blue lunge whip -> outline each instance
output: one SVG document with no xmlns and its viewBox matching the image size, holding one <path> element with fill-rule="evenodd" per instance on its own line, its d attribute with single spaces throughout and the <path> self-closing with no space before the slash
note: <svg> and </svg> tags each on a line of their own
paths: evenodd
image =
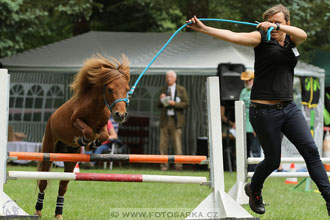
<svg viewBox="0 0 330 220">
<path fill-rule="evenodd" d="M 141 73 L 129 92 L 128 91 L 127 96 L 128 97 L 115 100 L 109 107 L 109 104 L 105 101 L 107 106 L 111 112 L 111 108 L 117 103 L 123 101 L 127 104 L 129 103 L 129 100 L 133 93 L 138 83 L 144 74 L 152 64 L 163 51 L 177 34 L 184 28 L 188 25 L 192 23 L 192 22 L 183 25 L 173 33 L 171 37 L 169 39 L 154 57 Z M 247 25 L 256 26 L 259 24 L 255 23 L 245 22 L 241 21 L 229 20 L 225 19 L 205 18 L 201 18 L 198 20 L 205 21 L 218 21 L 231 23 L 242 24 Z M 275 27 L 270 27 L 267 32 L 267 40 L 270 40 L 271 36 L 271 32 L 274 28 Z"/>
</svg>

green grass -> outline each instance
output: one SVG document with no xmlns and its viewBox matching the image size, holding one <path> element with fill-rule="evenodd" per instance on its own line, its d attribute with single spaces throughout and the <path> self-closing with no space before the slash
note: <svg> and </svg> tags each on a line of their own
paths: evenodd
<svg viewBox="0 0 330 220">
<path fill-rule="evenodd" d="M 97 220 L 120 219 L 155 219 L 157 218 L 137 218 L 109 217 L 115 212 L 141 212 L 150 211 L 154 214 L 163 217 L 163 212 L 175 213 L 176 212 L 182 213 L 192 211 L 211 191 L 209 187 L 192 184 L 168 184 L 146 183 L 126 183 L 104 182 L 87 182 L 71 181 L 65 196 L 64 211 L 63 215 L 65 220 Z M 297 191 L 291 190 L 292 186 L 284 183 L 285 178 L 268 178 L 265 183 L 263 193 L 264 201 L 267 203 L 265 215 L 260 215 L 253 213 L 247 205 L 242 206 L 252 215 L 261 219 L 270 220 L 316 220 L 328 219 L 324 200 L 319 193 Z M 38 191 L 36 187 L 36 181 L 24 180 L 8 180 L 4 187 L 4 191 L 22 207 L 28 213 L 33 214 Z M 169 171 L 163 172 L 156 169 L 150 169 L 114 168 L 111 173 L 169 175 L 204 176 L 208 177 L 209 173 L 205 171 Z M 58 188 L 58 181 L 50 181 L 45 196 L 43 214 L 43 219 L 53 219 Z M 236 181 L 236 174 L 225 172 L 225 188 L 227 192 Z M 34 171 L 37 167 L 21 166 L 8 166 L 7 170 L 13 170 Z M 87 172 L 91 173 L 100 172 L 104 173 L 111 171 L 100 169 L 81 169 L 81 172 Z M 64 170 L 60 168 L 53 168 L 52 171 L 57 173 Z M 181 218 L 167 217 L 157 219 L 167 219 L 172 220 Z M 303 184 L 300 189 L 305 189 Z"/>
</svg>

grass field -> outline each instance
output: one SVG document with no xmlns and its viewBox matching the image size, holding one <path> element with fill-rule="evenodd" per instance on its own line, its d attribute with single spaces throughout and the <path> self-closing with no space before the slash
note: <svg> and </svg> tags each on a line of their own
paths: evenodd
<svg viewBox="0 0 330 220">
<path fill-rule="evenodd" d="M 64 211 L 63 216 L 65 220 L 75 220 L 142 219 L 167 219 L 171 220 L 178 219 L 188 212 L 193 210 L 212 190 L 206 186 L 201 186 L 193 184 L 173 184 L 139 183 L 89 182 L 75 182 L 73 181 L 69 183 L 68 191 L 65 196 Z M 283 178 L 270 178 L 266 180 L 263 192 L 264 200 L 266 204 L 266 213 L 263 215 L 259 215 L 252 212 L 248 206 L 244 205 L 244 208 L 250 212 L 254 217 L 258 217 L 263 220 L 317 220 L 328 219 L 325 203 L 319 193 L 311 192 L 303 192 L 304 184 L 299 191 L 291 190 L 292 186 L 285 184 Z M 24 180 L 8 180 L 4 187 L 4 191 L 22 207 L 28 213 L 33 214 L 38 191 L 36 187 L 36 181 Z M 150 169 L 140 168 L 136 169 L 128 168 L 114 168 L 111 173 L 139 174 L 172 175 L 201 176 L 209 176 L 209 172 L 191 170 L 178 172 L 176 171 L 169 171 L 163 172 L 156 169 Z M 45 196 L 43 214 L 42 220 L 53 219 L 58 188 L 58 181 L 51 181 L 46 191 Z M 236 174 L 225 172 L 225 188 L 227 192 L 236 181 Z M 37 167 L 29 166 L 8 166 L 7 170 L 35 171 Z M 96 169 L 81 169 L 81 172 L 95 173 L 97 172 L 111 172 L 108 170 Z M 53 168 L 52 172 L 58 172 L 63 171 L 63 168 Z"/>
</svg>

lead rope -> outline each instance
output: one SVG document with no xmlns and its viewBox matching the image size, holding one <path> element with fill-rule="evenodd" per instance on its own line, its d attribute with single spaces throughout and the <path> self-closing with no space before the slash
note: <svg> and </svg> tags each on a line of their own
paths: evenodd
<svg viewBox="0 0 330 220">
<path fill-rule="evenodd" d="M 109 105 L 104 97 L 105 102 L 110 111 L 113 106 L 117 103 L 122 101 L 126 102 L 127 106 L 129 104 L 129 100 L 133 94 L 137 85 L 144 74 L 149 68 L 152 64 L 163 51 L 168 45 L 172 40 L 183 28 L 192 23 L 192 22 L 183 25 L 173 33 L 171 37 L 169 39 L 154 57 L 141 73 L 129 92 L 127 94 L 126 98 L 123 98 L 115 100 L 109 107 Z M 198 20 L 205 21 L 218 21 L 232 23 L 248 25 L 252 26 L 256 26 L 259 24 L 254 23 L 239 21 L 223 19 L 207 18 L 201 18 Z M 271 27 L 270 27 L 267 32 L 267 40 L 269 41 L 271 37 L 271 31 L 275 28 Z"/>
</svg>

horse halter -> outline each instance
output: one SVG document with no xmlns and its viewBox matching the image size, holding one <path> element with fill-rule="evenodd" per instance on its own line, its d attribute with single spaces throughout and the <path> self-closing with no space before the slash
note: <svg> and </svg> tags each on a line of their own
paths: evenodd
<svg viewBox="0 0 330 220">
<path fill-rule="evenodd" d="M 106 85 L 104 85 L 103 93 L 103 97 L 105 105 L 106 105 L 110 112 L 111 112 L 112 107 L 117 103 L 120 102 L 124 102 L 126 103 L 126 107 L 127 109 L 129 103 L 129 99 L 130 97 L 128 92 L 126 98 L 123 98 L 117 99 L 110 105 L 107 101 L 105 95 L 106 89 Z"/>
</svg>

